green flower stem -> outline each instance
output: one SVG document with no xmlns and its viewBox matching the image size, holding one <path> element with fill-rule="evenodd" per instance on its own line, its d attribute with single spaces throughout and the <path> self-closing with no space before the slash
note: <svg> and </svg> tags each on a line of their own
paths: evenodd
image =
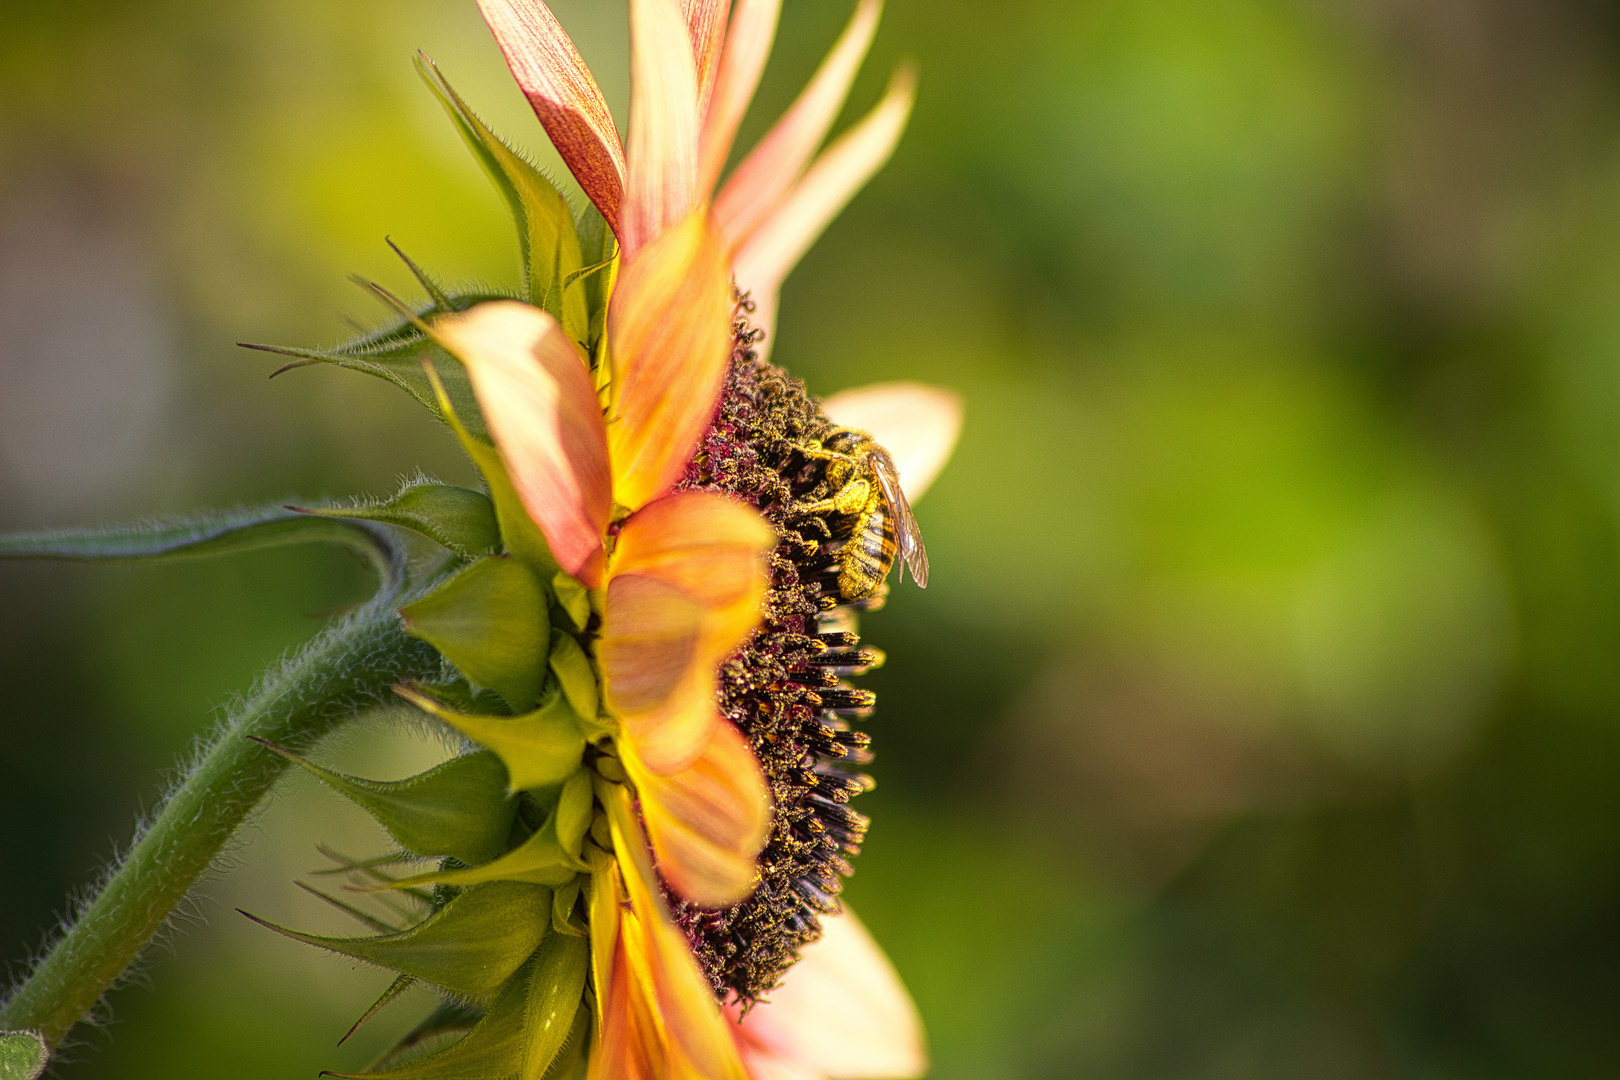
<svg viewBox="0 0 1620 1080">
<path fill-rule="evenodd" d="M 394 598 L 378 601 L 324 631 L 314 641 L 265 674 L 251 695 L 237 706 L 121 862 L 0 1010 L 0 1028 L 37 1030 L 53 1048 L 101 999 L 159 930 L 240 825 L 266 795 L 290 762 L 247 738 L 253 735 L 302 753 L 361 709 L 389 700 L 391 686 L 401 680 L 434 677 L 441 669 L 437 652 L 402 632 Z"/>
</svg>

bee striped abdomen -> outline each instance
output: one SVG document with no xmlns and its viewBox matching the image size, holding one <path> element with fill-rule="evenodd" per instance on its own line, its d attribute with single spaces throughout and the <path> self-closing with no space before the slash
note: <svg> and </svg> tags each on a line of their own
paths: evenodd
<svg viewBox="0 0 1620 1080">
<path fill-rule="evenodd" d="M 872 594 L 885 579 L 894 561 L 896 550 L 896 539 L 893 520 L 879 496 L 861 514 L 840 556 L 839 591 L 845 602 L 861 599 Z"/>
</svg>

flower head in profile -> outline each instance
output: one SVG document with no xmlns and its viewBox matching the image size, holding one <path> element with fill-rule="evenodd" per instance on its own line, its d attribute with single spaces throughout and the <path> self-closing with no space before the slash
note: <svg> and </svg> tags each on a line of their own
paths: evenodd
<svg viewBox="0 0 1620 1080">
<path fill-rule="evenodd" d="M 902 69 L 873 111 L 822 148 L 877 27 L 879 0 L 861 0 L 848 27 L 794 105 L 721 183 L 735 134 L 765 65 L 781 0 L 630 0 L 632 85 L 628 140 L 622 142 L 602 94 L 561 26 L 541 0 L 478 0 L 515 77 L 598 216 L 594 246 L 540 175 L 486 131 L 442 82 L 436 88 L 518 214 L 532 301 L 441 302 L 415 321 L 463 370 L 488 442 L 467 431 L 435 373 L 438 402 L 489 483 L 503 550 L 482 556 L 404 612 L 409 630 L 440 647 L 469 683 L 466 702 L 490 688 L 519 716 L 453 709 L 431 693 L 403 692 L 500 758 L 520 808 L 499 855 L 401 844 L 416 855 L 453 858 L 435 871 L 386 884 L 465 889 L 422 925 L 444 926 L 477 890 L 504 882 L 548 889 L 554 933 L 589 938 L 590 993 L 551 972 L 548 947 L 522 940 L 472 1032 L 411 1075 L 438 1076 L 521 1046 L 522 1075 L 562 1054 L 592 1000 L 589 1074 L 596 1079 L 914 1077 L 925 1069 L 920 1025 L 898 978 L 838 895 L 867 827 L 847 802 L 867 787 L 868 738 L 853 725 L 871 712 L 874 696 L 847 681 L 883 660 L 858 640 L 855 613 L 881 604 L 897 561 L 926 586 L 927 559 L 911 507 L 950 456 L 961 420 L 954 393 L 913 383 L 879 384 L 820 401 L 762 356 L 782 281 L 812 241 L 893 150 L 910 110 L 914 80 Z M 545 986 L 572 986 L 560 1007 Z M 455 991 L 446 979 L 399 968 Z"/>
</svg>

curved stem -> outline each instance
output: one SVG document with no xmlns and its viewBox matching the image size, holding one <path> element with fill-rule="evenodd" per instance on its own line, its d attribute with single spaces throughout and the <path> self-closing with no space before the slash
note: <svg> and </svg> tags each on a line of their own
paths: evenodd
<svg viewBox="0 0 1620 1080">
<path fill-rule="evenodd" d="M 299 752 L 307 749 L 362 708 L 387 700 L 391 685 L 410 678 L 431 678 L 439 672 L 440 658 L 429 646 L 403 635 L 395 609 L 397 598 L 381 599 L 333 626 L 261 678 L 255 690 L 234 709 L 121 861 L 0 1010 L 0 1028 L 37 1030 L 53 1047 L 97 1004 L 160 929 L 239 826 L 265 796 L 289 763 L 246 737 L 255 735 Z"/>
</svg>

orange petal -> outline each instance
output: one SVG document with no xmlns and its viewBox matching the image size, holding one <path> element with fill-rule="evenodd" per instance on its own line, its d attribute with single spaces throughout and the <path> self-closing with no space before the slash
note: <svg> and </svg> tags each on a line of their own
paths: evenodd
<svg viewBox="0 0 1620 1080">
<path fill-rule="evenodd" d="M 742 245 L 734 258 L 738 287 L 753 293 L 756 297 L 775 294 L 786 275 L 825 228 L 892 153 L 909 116 L 915 93 L 915 74 L 907 67 L 897 72 L 884 99 L 862 121 L 839 138 L 817 158 L 790 194 Z"/>
<path fill-rule="evenodd" d="M 698 84 L 698 113 L 700 117 L 706 112 L 712 92 L 726 34 L 729 0 L 682 0 L 682 10 L 688 27 Z"/>
<path fill-rule="evenodd" d="M 599 650 L 608 707 L 621 720 L 642 761 L 655 772 L 667 773 L 686 768 L 703 752 L 719 719 L 717 708 L 718 668 L 757 625 L 768 578 L 764 558 L 778 539 L 756 510 L 712 493 L 690 492 L 659 499 L 631 517 L 621 530 L 612 563 Z"/>
<path fill-rule="evenodd" d="M 437 320 L 433 330 L 443 344 L 465 365 L 488 426 L 519 498 L 544 533 L 558 563 L 573 576 L 584 574 L 600 550 L 612 503 L 605 425 L 585 360 L 554 318 L 542 310 L 514 301 L 495 301 Z"/>
<path fill-rule="evenodd" d="M 478 0 L 481 12 L 496 39 L 515 78 L 561 156 L 585 192 L 617 234 L 620 227 L 620 212 L 625 180 L 625 159 L 617 129 L 602 93 L 564 30 L 542 0 Z"/>
<path fill-rule="evenodd" d="M 694 214 L 643 250 L 622 272 L 616 284 L 608 318 L 614 401 L 608 439 L 617 501 L 636 510 L 669 489 L 678 480 L 714 414 L 731 347 L 731 274 L 723 249 L 701 214 Z"/>
<path fill-rule="evenodd" d="M 712 95 L 708 100 L 700 142 L 700 164 L 698 190 L 703 197 L 713 191 L 730 152 L 737 128 L 756 90 L 774 38 L 782 0 L 736 0 Z"/>
<path fill-rule="evenodd" d="M 700 757 L 687 768 L 667 775 L 652 772 L 640 761 L 633 741 L 621 747 L 623 761 L 637 789 L 644 821 L 664 879 L 679 895 L 703 907 L 723 907 L 744 899 L 756 885 L 757 857 L 769 834 L 771 798 L 759 763 L 744 736 L 729 721 L 715 724 L 711 738 Z"/>
<path fill-rule="evenodd" d="M 676 0 L 630 0 L 632 84 L 625 201 L 620 239 L 627 265 L 640 250 L 691 214 L 696 205 L 697 151 L 700 119 L 698 97 L 699 89 L 691 38 Z"/>
<path fill-rule="evenodd" d="M 717 684 L 715 664 L 702 662 L 703 606 L 679 589 L 656 579 L 621 573 L 610 580 L 605 597 L 603 630 L 597 651 L 603 668 L 606 705 L 624 724 L 626 738 L 636 742 L 653 768 L 666 771 L 684 768 L 701 754 L 719 720 L 715 699 Z"/>
<path fill-rule="evenodd" d="M 591 1074 L 593 1080 L 616 1080 L 641 1074 L 616 1067 L 622 1059 L 632 1069 L 647 1066 L 658 1080 L 748 1080 L 728 1023 L 695 962 L 685 937 L 672 923 L 654 877 L 643 835 L 621 787 L 607 798 L 616 859 L 598 874 L 593 889 L 612 888 L 615 894 L 622 888 L 626 903 L 617 905 L 619 934 L 605 1000 L 604 1033 L 593 1055 Z M 610 1046 L 610 1036 L 620 1031 L 636 1044 L 627 1048 Z"/>
<path fill-rule="evenodd" d="M 808 946 L 769 999 L 743 1016 L 736 1034 L 745 1059 L 756 1080 L 780 1076 L 826 1077 L 830 1080 L 906 1080 L 924 1075 L 928 1065 L 921 1019 L 894 970 L 862 924 L 847 907 L 839 915 L 822 917 L 823 937 Z"/>
<path fill-rule="evenodd" d="M 867 432 L 889 452 L 899 471 L 901 485 L 908 502 L 915 504 L 950 458 L 961 429 L 963 405 L 960 395 L 946 388 L 905 381 L 876 384 L 840 392 L 822 401 L 823 412 L 838 425 Z"/>
<path fill-rule="evenodd" d="M 733 247 L 740 246 L 763 223 L 789 193 L 837 117 L 872 40 L 882 8 L 881 0 L 862 0 L 848 26 L 801 95 L 731 176 L 715 200 L 714 213 L 717 223 Z"/>
</svg>

